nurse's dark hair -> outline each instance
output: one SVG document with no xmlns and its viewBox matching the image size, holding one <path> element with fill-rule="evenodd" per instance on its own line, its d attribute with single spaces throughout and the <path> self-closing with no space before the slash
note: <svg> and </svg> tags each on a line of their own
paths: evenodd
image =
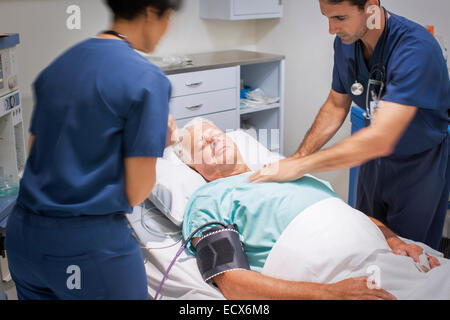
<svg viewBox="0 0 450 320">
<path fill-rule="evenodd" d="M 332 4 L 338 4 L 346 1 L 347 2 L 354 6 L 359 6 L 357 7 L 361 10 L 364 10 L 365 6 L 368 1 L 369 0 L 325 0 L 328 2 Z M 379 1 L 380 3 L 381 6 L 381 1 Z"/>
<path fill-rule="evenodd" d="M 168 9 L 177 10 L 181 7 L 183 0 L 105 0 L 106 3 L 112 11 L 116 20 L 119 19 L 132 20 L 141 14 L 144 13 L 146 8 L 149 7 L 156 9 L 158 16 L 161 17 Z"/>
</svg>

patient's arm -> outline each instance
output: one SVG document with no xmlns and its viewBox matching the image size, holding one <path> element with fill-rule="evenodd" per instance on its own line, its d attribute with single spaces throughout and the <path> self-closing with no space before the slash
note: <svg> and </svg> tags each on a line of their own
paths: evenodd
<svg viewBox="0 0 450 320">
<path fill-rule="evenodd" d="M 237 270 L 224 273 L 215 277 L 214 280 L 225 297 L 231 300 L 335 300 L 392 300 L 396 298 L 383 289 L 369 289 L 366 277 L 345 280 L 334 284 L 323 284 L 308 282 L 298 282 L 288 281 L 272 278 L 253 271 L 241 270 Z"/>
<path fill-rule="evenodd" d="M 403 241 L 391 230 L 381 222 L 375 218 L 369 217 L 378 227 L 384 235 L 389 246 L 395 254 L 411 257 L 416 263 L 420 261 L 419 257 L 423 252 L 423 248 L 417 245 L 413 244 L 407 244 Z M 428 260 L 430 264 L 431 270 L 435 267 L 440 266 L 440 264 L 437 258 L 428 255 Z"/>
<path fill-rule="evenodd" d="M 396 298 L 382 289 L 369 289 L 367 282 L 367 277 L 353 279 L 349 279 L 333 284 L 323 284 L 307 282 L 298 282 L 282 280 L 263 275 L 254 271 L 246 270 L 235 270 L 223 273 L 213 278 L 214 281 L 227 299 L 234 300 L 317 300 L 325 299 L 330 300 L 334 299 L 337 300 L 347 299 L 351 300 L 374 299 L 382 299 L 391 300 Z M 194 246 L 198 243 L 198 237 L 192 240 Z"/>
<path fill-rule="evenodd" d="M 253 271 L 241 270 L 237 270 L 224 273 L 215 277 L 214 280 L 217 285 L 226 298 L 232 300 L 253 300 L 280 299 L 284 300 L 291 299 L 319 300 L 323 297 L 322 291 L 324 285 L 313 283 L 300 283 L 275 279 Z"/>
<path fill-rule="evenodd" d="M 400 238 L 398 238 L 396 234 L 381 222 L 375 218 L 369 217 L 377 226 L 381 231 L 385 237 L 388 244 L 391 248 L 395 247 L 399 244 L 404 243 Z"/>
</svg>

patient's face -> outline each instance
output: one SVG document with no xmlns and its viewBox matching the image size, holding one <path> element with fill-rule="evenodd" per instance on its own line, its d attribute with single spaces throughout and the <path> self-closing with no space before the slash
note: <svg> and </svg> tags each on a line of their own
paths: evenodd
<svg viewBox="0 0 450 320">
<path fill-rule="evenodd" d="M 246 166 L 238 149 L 234 141 L 230 138 L 222 131 L 216 127 L 208 123 L 200 123 L 188 129 L 187 135 L 183 139 L 183 147 L 186 152 L 190 151 L 190 155 L 192 160 L 189 165 L 203 176 L 206 180 L 211 181 L 243 172 L 236 172 L 239 166 Z"/>
</svg>

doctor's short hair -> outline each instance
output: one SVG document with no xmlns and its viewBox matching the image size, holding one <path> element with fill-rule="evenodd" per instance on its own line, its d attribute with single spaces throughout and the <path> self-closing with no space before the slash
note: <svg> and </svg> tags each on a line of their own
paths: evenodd
<svg viewBox="0 0 450 320">
<path fill-rule="evenodd" d="M 361 10 L 364 10 L 365 6 L 368 1 L 369 0 L 326 0 L 328 3 L 333 4 L 339 4 L 343 2 L 348 2 L 352 5 L 355 6 L 359 6 L 357 7 Z M 380 4 L 381 6 L 381 2 L 380 0 Z"/>
<path fill-rule="evenodd" d="M 106 3 L 112 11 L 114 15 L 115 20 L 119 19 L 132 20 L 137 17 L 144 12 L 147 7 L 152 7 L 157 10 L 158 16 L 161 17 L 168 9 L 177 10 L 181 7 L 183 0 L 105 0 Z"/>
</svg>

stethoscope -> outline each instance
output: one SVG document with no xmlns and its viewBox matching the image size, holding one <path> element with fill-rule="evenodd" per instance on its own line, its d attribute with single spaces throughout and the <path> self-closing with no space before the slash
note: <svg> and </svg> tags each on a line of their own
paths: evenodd
<svg viewBox="0 0 450 320">
<path fill-rule="evenodd" d="M 130 42 L 128 41 L 128 37 L 117 32 L 113 30 L 105 30 L 107 31 L 100 32 L 99 35 L 106 34 L 112 35 L 117 37 L 131 46 Z"/>
<path fill-rule="evenodd" d="M 378 58 L 378 62 L 371 68 L 369 77 L 368 86 L 366 94 L 366 111 L 364 115 L 368 120 L 373 120 L 375 110 L 378 106 L 380 102 L 383 91 L 385 87 L 386 79 L 386 66 L 382 63 L 383 57 L 384 48 L 386 43 L 387 38 L 388 22 L 387 12 L 385 8 L 383 8 L 385 15 L 385 28 L 383 32 L 383 38 Z M 355 83 L 351 86 L 351 91 L 354 96 L 360 96 L 364 93 L 365 89 L 363 85 L 358 81 L 358 70 L 359 66 L 358 61 L 358 48 L 357 41 L 354 45 L 354 53 Z M 373 86 L 379 86 L 380 88 L 377 95 L 375 89 L 371 90 L 369 89 Z M 374 102 L 373 106 L 370 103 L 370 94 Z M 381 80 L 377 80 L 376 75 L 378 75 Z"/>
</svg>

